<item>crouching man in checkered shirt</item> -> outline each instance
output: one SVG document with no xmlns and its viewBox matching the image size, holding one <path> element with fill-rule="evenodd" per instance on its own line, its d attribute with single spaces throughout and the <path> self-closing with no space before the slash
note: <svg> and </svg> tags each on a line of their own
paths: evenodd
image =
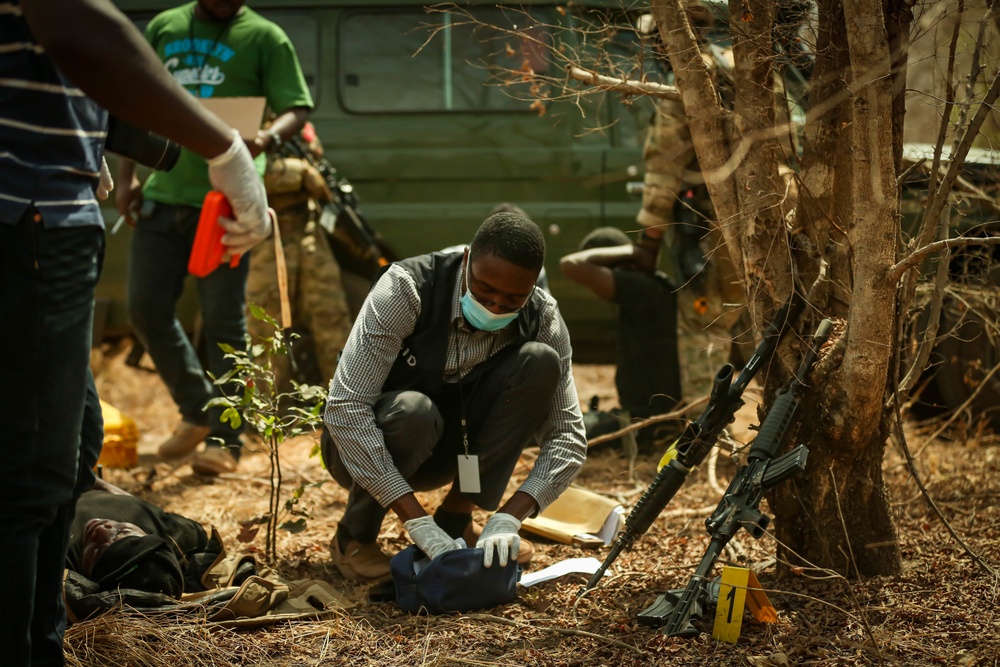
<svg viewBox="0 0 1000 667">
<path fill-rule="evenodd" d="M 484 549 L 484 566 L 515 560 L 524 565 L 531 559 L 534 548 L 517 534 L 523 519 L 544 509 L 568 487 L 586 458 L 586 438 L 572 373 L 570 337 L 553 296 L 534 286 L 544 261 L 545 243 L 540 229 L 522 214 L 502 211 L 484 220 L 469 247 L 457 252 L 428 254 L 396 262 L 380 272 L 356 320 L 331 385 L 326 408 L 322 450 L 324 463 L 337 482 L 351 491 L 347 505 L 330 546 L 333 563 L 349 580 L 374 582 L 390 577 L 389 558 L 376 543 L 383 518 L 390 508 L 398 515 L 414 543 L 431 559 L 460 546 L 457 537 Z M 527 479 L 500 508 L 500 503 L 523 447 L 538 443 L 541 451 Z M 431 517 L 413 493 L 446 487 L 450 490 Z M 475 506 L 495 512 L 483 527 L 471 519 Z"/>
</svg>

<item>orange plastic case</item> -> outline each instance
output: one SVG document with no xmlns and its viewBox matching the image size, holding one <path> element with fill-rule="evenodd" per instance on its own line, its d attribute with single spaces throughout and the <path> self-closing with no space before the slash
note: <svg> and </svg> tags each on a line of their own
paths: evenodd
<svg viewBox="0 0 1000 667">
<path fill-rule="evenodd" d="M 218 223 L 219 217 L 233 218 L 232 209 L 228 201 L 222 193 L 213 190 L 206 195 L 202 208 L 188 266 L 189 273 L 201 278 L 205 277 L 219 267 L 226 249 L 221 240 L 226 231 Z M 240 255 L 232 255 L 229 266 L 234 268 L 239 264 Z"/>
</svg>

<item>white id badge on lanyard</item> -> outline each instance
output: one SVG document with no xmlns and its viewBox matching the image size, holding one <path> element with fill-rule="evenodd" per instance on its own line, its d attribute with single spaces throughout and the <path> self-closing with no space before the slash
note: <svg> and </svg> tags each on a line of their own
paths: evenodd
<svg viewBox="0 0 1000 667">
<path fill-rule="evenodd" d="M 478 456 L 474 455 L 458 454 L 458 471 L 460 491 L 464 493 L 477 493 L 481 492 L 479 471 Z"/>
</svg>

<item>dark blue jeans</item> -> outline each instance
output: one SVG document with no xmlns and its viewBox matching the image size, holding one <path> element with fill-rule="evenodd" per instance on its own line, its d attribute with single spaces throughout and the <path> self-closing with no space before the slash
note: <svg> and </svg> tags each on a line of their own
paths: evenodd
<svg viewBox="0 0 1000 667">
<path fill-rule="evenodd" d="M 81 432 L 89 390 L 97 403 L 89 368 L 94 294 L 103 255 L 104 233 L 99 226 L 47 229 L 28 212 L 15 226 L 0 221 L 0 310 L 4 321 L 0 331 L 0 349 L 5 354 L 0 394 L 0 529 L 4 546 L 0 549 L 0 653 L 0 663 L 14 667 L 25 665 L 63 665 L 62 638 L 66 623 L 62 599 L 62 579 L 70 524 L 77 494 L 90 479 L 81 468 Z M 91 420 L 86 433 L 92 450 L 101 433 L 100 423 Z M 90 450 L 88 461 L 96 458 Z"/>
<path fill-rule="evenodd" d="M 210 438 L 219 438 L 228 446 L 238 448 L 240 428 L 235 430 L 218 421 L 223 408 L 204 409 L 207 402 L 219 394 L 206 375 L 195 349 L 175 315 L 175 307 L 182 293 L 200 212 L 197 207 L 157 203 L 151 215 L 139 219 L 133 234 L 129 260 L 128 283 L 128 312 L 135 333 L 147 350 L 185 421 L 212 427 Z M 193 278 L 197 287 L 203 324 L 208 370 L 217 378 L 232 369 L 232 360 L 226 359 L 218 343 L 225 343 L 237 349 L 246 348 L 245 290 L 250 258 L 244 255 L 236 269 L 224 264 L 204 278 Z"/>
</svg>

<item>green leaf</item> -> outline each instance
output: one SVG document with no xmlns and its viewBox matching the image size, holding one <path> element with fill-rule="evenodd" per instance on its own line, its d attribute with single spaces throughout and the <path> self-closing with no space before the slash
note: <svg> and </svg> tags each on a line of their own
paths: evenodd
<svg viewBox="0 0 1000 667">
<path fill-rule="evenodd" d="M 222 385 L 226 384 L 232 380 L 236 376 L 239 371 L 239 368 L 233 368 L 221 376 L 217 378 L 213 378 L 213 384 L 218 385 Z"/>
<path fill-rule="evenodd" d="M 253 385 L 246 386 L 242 397 L 240 401 L 240 406 L 245 407 L 249 405 L 252 401 L 254 397 L 255 393 L 255 389 Z"/>
<path fill-rule="evenodd" d="M 256 304 L 247 302 L 248 307 L 252 316 L 257 319 L 263 319 L 266 317 L 266 313 L 263 308 Z"/>
<path fill-rule="evenodd" d="M 228 421 L 232 429 L 237 429 L 242 424 L 242 420 L 238 411 L 235 407 L 230 407 L 224 410 L 220 418 L 220 422 L 224 422 Z"/>
<path fill-rule="evenodd" d="M 221 350 L 226 353 L 231 354 L 235 354 L 236 352 L 235 348 L 228 344 L 219 342 L 218 345 Z"/>
</svg>

